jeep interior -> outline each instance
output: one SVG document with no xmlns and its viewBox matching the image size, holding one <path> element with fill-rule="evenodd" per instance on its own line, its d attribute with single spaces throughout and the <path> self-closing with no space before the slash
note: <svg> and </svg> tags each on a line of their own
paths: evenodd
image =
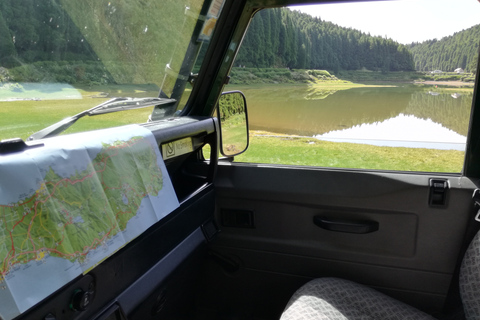
<svg viewBox="0 0 480 320">
<path fill-rule="evenodd" d="M 259 123 L 254 89 L 234 85 L 238 79 L 263 77 L 270 84 L 300 76 L 321 86 L 324 80 L 339 83 L 344 65 L 333 66 L 341 56 L 336 54 L 316 63 L 307 53 L 321 36 L 307 38 L 325 18 L 306 18 L 296 7 L 302 5 L 339 6 L 351 15 L 363 1 L 249 0 L 162 1 L 140 0 L 129 1 L 1 0 L 0 5 L 0 30 L 9 34 L 0 40 L 0 84 L 10 96 L 3 98 L 0 86 L 0 130 L 23 124 L 23 119 L 5 116 L 20 112 L 19 101 L 32 106 L 33 125 L 28 123 L 0 142 L 0 319 L 77 320 L 216 319 L 305 319 L 294 313 L 283 314 L 303 293 L 295 291 L 313 280 L 319 283 L 313 290 L 327 287 L 323 279 L 335 279 L 333 289 L 349 283 L 372 289 L 436 319 L 468 319 L 480 319 L 480 313 L 465 313 L 459 284 L 461 262 L 479 227 L 477 212 L 480 208 L 480 125 L 477 72 L 479 31 L 476 35 L 476 56 L 459 66 L 472 74 L 466 87 L 445 88 L 425 80 L 410 93 L 393 91 L 401 85 L 371 83 L 362 88 L 309 91 L 302 99 L 311 104 L 283 113 L 279 101 L 296 104 L 286 86 L 271 90 L 268 118 L 281 119 L 267 128 Z M 464 139 L 458 151 L 445 151 L 445 158 L 457 159 L 457 169 L 403 169 L 390 154 L 386 156 L 388 167 L 353 166 L 244 160 L 262 138 L 266 142 L 259 152 L 265 153 L 279 141 L 315 146 L 316 126 L 309 134 L 277 129 L 301 118 L 298 127 L 315 126 L 327 113 L 314 116 L 319 104 L 332 102 L 331 110 L 342 110 L 335 131 L 353 127 L 343 115 L 356 115 L 355 104 L 346 101 L 349 92 L 364 90 L 354 101 L 360 103 L 379 88 L 387 93 L 369 107 L 406 104 L 410 108 L 419 101 L 432 102 L 429 111 L 442 109 L 439 100 L 452 104 L 444 113 Z M 275 60 L 283 72 L 253 66 L 250 48 L 276 46 L 276 55 L 291 38 L 300 43 L 289 61 Z M 348 70 L 364 70 L 365 77 L 403 71 L 403 65 L 387 61 L 377 69 L 367 68 L 369 54 L 363 63 Z M 62 84 L 61 89 L 38 89 L 43 95 L 25 97 L 35 79 Z M 277 36 L 269 26 L 267 36 L 258 39 L 248 34 L 273 21 L 276 16 L 282 24 Z M 411 157 L 429 165 L 441 156 L 426 151 Z M 129 93 L 91 89 L 101 85 L 109 88 L 122 83 L 123 88 L 140 84 Z M 384 3 L 404 2 L 417 9 L 412 1 L 374 1 L 382 17 L 397 13 L 383 10 Z M 63 114 L 48 111 L 59 103 L 72 106 Z M 18 35 L 26 23 L 33 37 L 27 41 Z M 349 158 L 363 161 L 369 151 L 355 151 Z M 394 55 L 407 54 L 406 47 L 395 42 Z M 123 120 L 102 123 L 100 118 L 124 115 Z M 329 72 L 300 74 L 300 69 L 325 69 Z M 375 41 L 388 47 L 393 41 L 381 35 Z M 389 112 L 400 118 L 413 109 L 401 109 Z M 57 93 L 82 96 L 80 98 L 50 98 Z M 327 153 L 331 160 L 345 151 L 333 149 Z M 103 67 L 103 78 L 87 79 Z M 342 31 L 352 44 L 355 32 Z M 301 58 L 316 66 L 298 67 Z M 42 41 L 44 32 L 55 36 L 52 41 Z M 316 44 L 329 49 L 336 40 Z M 264 62 L 276 59 L 264 50 Z M 233 114 L 237 120 L 233 125 L 225 120 Z M 37 40 L 44 48 L 30 49 Z M 83 84 L 71 89 L 72 80 Z M 351 57 L 362 53 L 351 48 Z M 417 7 L 427 16 L 429 8 Z M 368 295 L 362 289 L 353 296 Z M 368 119 L 370 125 L 384 120 Z M 390 319 L 403 319 L 400 312 Z M 404 17 L 405 24 L 417 23 Z M 286 159 L 296 152 L 293 146 Z M 431 73 L 428 78 L 444 76 Z M 359 39 L 366 41 L 367 31 Z M 407 166 L 417 160 L 405 160 Z"/>
</svg>

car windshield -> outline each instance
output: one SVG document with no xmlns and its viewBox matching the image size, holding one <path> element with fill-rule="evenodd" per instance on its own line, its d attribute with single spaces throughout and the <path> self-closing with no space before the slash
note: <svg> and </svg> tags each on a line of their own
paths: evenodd
<svg viewBox="0 0 480 320">
<path fill-rule="evenodd" d="M 100 0 L 0 0 L 0 140 L 15 138 L 26 139 L 33 134 L 60 121 L 118 97 L 141 98 L 146 97 L 175 99 L 175 105 L 160 104 L 154 111 L 154 102 L 150 107 L 110 113 L 94 117 L 83 117 L 64 132 L 69 133 L 155 120 L 180 114 L 185 106 L 191 91 L 194 75 L 197 71 L 223 5 L 223 0 L 194 1 L 190 0 L 120 0 L 116 1 Z"/>
</svg>

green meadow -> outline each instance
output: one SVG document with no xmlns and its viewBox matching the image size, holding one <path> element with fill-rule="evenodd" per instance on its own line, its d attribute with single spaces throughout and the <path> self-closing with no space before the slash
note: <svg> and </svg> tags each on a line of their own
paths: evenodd
<svg viewBox="0 0 480 320">
<path fill-rule="evenodd" d="M 44 92 L 38 92 L 30 91 L 29 95 L 33 97 L 42 97 L 47 99 L 30 100 L 0 101 L 0 140 L 15 138 L 27 139 L 30 135 L 67 117 L 74 115 L 106 101 L 114 96 L 158 96 L 158 87 L 154 85 L 108 85 L 110 86 L 87 87 L 79 87 L 75 88 L 77 92 L 81 94 L 81 99 L 48 99 Z M 66 131 L 65 134 L 118 126 L 136 123 L 143 123 L 147 121 L 148 117 L 152 113 L 152 108 L 145 108 L 141 109 L 131 110 L 91 117 L 87 116 L 81 119 Z"/>
<path fill-rule="evenodd" d="M 453 150 L 440 150 L 416 148 L 394 147 L 381 147 L 363 144 L 333 142 L 317 140 L 312 138 L 285 136 L 272 136 L 268 133 L 252 131 L 250 135 L 250 143 L 248 151 L 236 157 L 234 162 L 239 162 L 309 166 L 340 168 L 392 170 L 399 171 L 440 172 L 458 173 L 462 171 L 464 152 Z"/>
</svg>

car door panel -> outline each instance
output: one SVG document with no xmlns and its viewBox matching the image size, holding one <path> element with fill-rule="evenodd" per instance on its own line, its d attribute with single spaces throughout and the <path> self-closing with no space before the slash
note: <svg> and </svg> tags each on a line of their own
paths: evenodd
<svg viewBox="0 0 480 320">
<path fill-rule="evenodd" d="M 216 216 L 220 226 L 225 219 L 225 212 L 248 211 L 253 213 L 254 224 L 251 228 L 221 225 L 222 233 L 211 249 L 223 255 L 235 257 L 241 267 L 235 277 L 241 279 L 242 270 L 264 275 L 261 279 L 290 275 L 275 287 L 287 297 L 292 293 L 285 290 L 317 277 L 332 276 L 350 279 L 379 289 L 405 301 L 431 311 L 438 311 L 445 301 L 454 274 L 467 225 L 472 217 L 472 206 L 471 196 L 475 185 L 470 179 L 458 176 L 349 170 L 339 170 L 246 164 L 220 164 L 216 181 L 217 203 Z M 325 230 L 314 224 L 316 215 L 336 220 L 355 221 L 377 221 L 379 226 L 378 231 L 364 234 L 345 233 Z M 448 179 L 447 202 L 445 206 L 429 206 L 430 182 L 431 178 Z"/>
</svg>

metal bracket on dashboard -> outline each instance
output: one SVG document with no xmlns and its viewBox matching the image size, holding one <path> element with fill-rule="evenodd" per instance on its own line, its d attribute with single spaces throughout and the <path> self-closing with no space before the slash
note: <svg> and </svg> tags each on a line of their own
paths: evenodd
<svg viewBox="0 0 480 320">
<path fill-rule="evenodd" d="M 0 155 L 5 155 L 18 152 L 22 152 L 28 149 L 39 147 L 43 146 L 44 144 L 43 143 L 29 144 L 27 145 L 22 139 L 18 138 L 13 138 L 15 139 L 8 139 L 0 141 Z"/>
</svg>

